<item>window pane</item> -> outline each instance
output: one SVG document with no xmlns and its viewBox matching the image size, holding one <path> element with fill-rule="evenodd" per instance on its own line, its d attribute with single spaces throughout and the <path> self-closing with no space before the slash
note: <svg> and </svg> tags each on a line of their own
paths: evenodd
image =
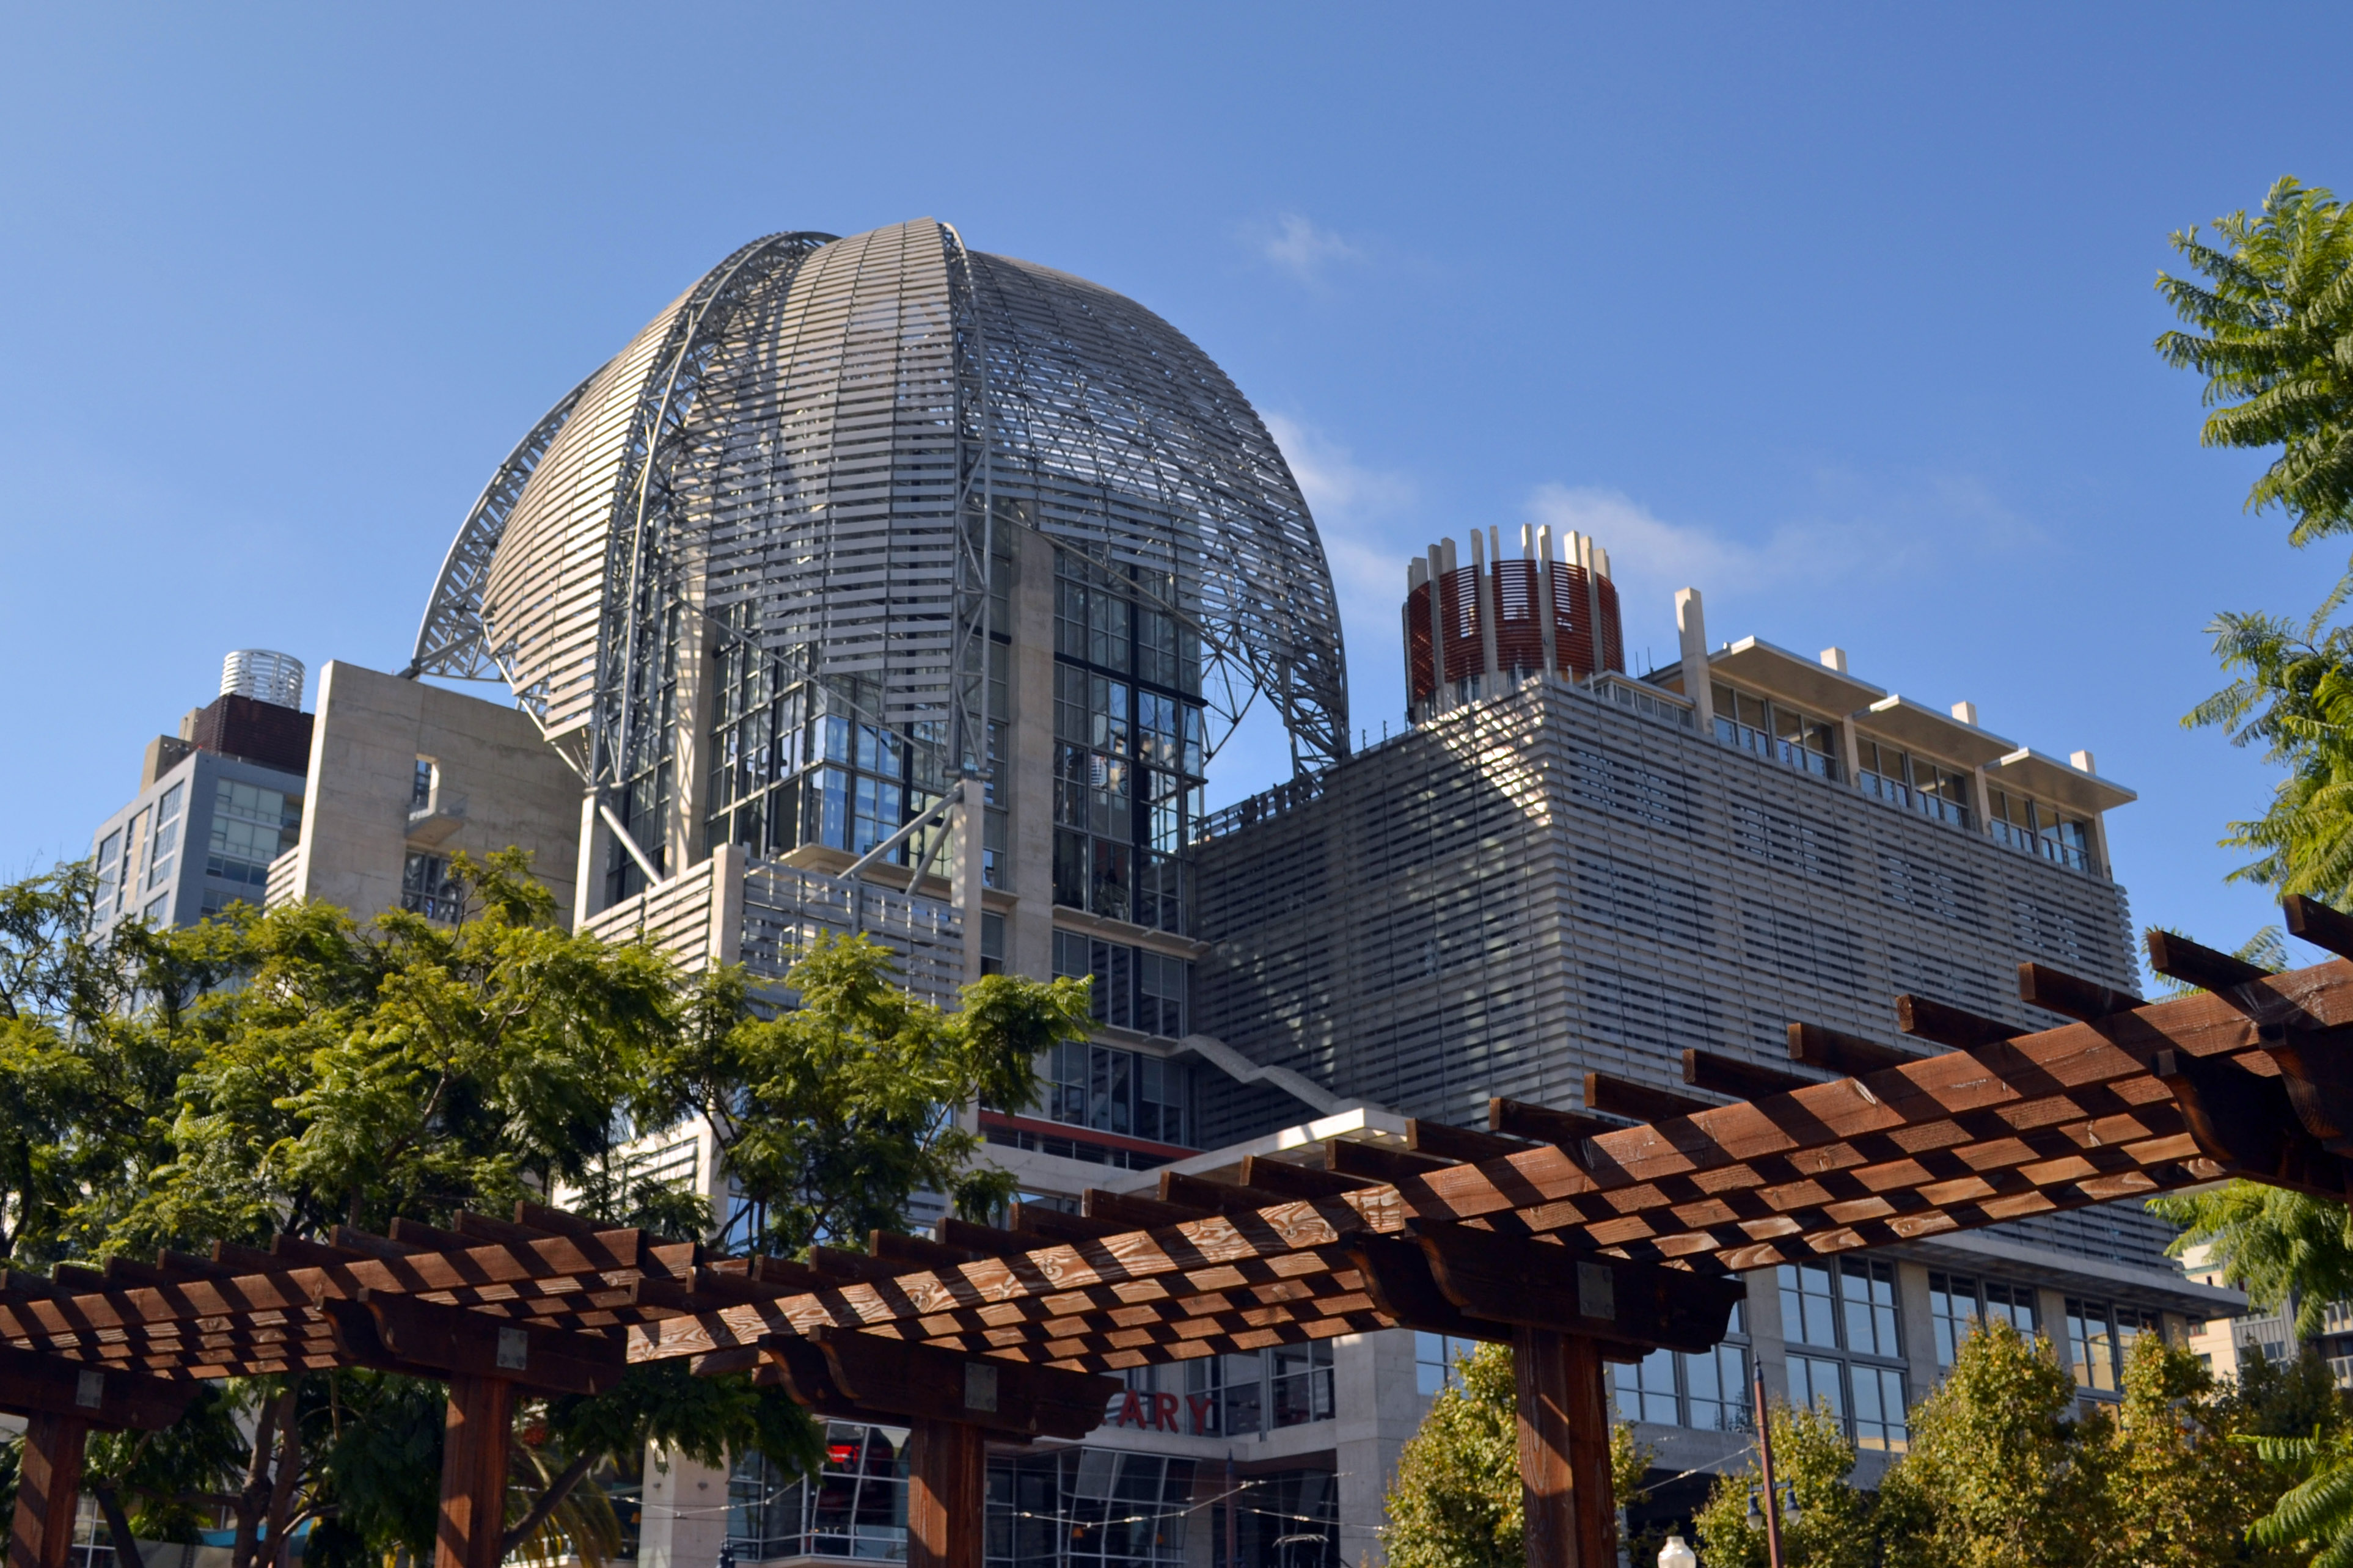
<svg viewBox="0 0 2353 1568">
<path fill-rule="evenodd" d="M 1843 1421 L 1846 1407 L 1840 1375 L 1841 1363 L 1832 1360 L 1804 1356 L 1792 1356 L 1788 1359 L 1791 1404 L 1811 1408 L 1818 1405 L 1826 1405 L 1832 1415 Z"/>
<path fill-rule="evenodd" d="M 1858 1448 L 1901 1452 L 1908 1447 L 1902 1373 L 1893 1369 L 1856 1365 L 1851 1368 L 1854 1398 L 1854 1436 Z"/>
</svg>

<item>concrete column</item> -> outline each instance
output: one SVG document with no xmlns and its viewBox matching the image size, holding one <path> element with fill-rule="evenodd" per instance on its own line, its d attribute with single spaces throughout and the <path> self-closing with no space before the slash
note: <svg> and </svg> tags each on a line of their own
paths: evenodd
<svg viewBox="0 0 2353 1568">
<path fill-rule="evenodd" d="M 995 781 L 995 799 L 1008 813 L 1007 840 L 998 880 L 1018 900 L 1007 912 L 1006 972 L 1040 979 L 1051 977 L 1055 648 L 1055 552 L 1050 541 L 1034 528 L 1006 522 L 1011 531 L 1012 582 L 1009 595 L 1010 638 L 1005 749 L 1000 763 L 1004 775 Z"/>
<path fill-rule="evenodd" d="M 1714 713 L 1711 685 L 1708 671 L 1708 648 L 1701 592 L 1688 587 L 1678 591 L 1674 597 L 1684 693 L 1695 704 L 1695 722 L 1702 737 L 1713 737 Z"/>
<path fill-rule="evenodd" d="M 1430 707 L 1432 713 L 1444 711 L 1450 704 L 1447 700 L 1450 673 L 1445 654 L 1445 617 L 1443 602 L 1446 590 L 1445 576 L 1451 548 L 1434 544 L 1429 547 L 1427 561 L 1432 589 L 1429 604 L 1430 626 L 1433 663 L 1433 692 Z"/>
<path fill-rule="evenodd" d="M 674 738 L 673 804 L 670 822 L 664 826 L 664 875 L 674 878 L 701 861 L 706 852 L 704 825 L 710 796 L 710 743 L 717 684 L 715 665 L 717 640 L 709 620 L 694 612 L 681 627 L 677 696 L 677 729 Z M 702 593 L 699 581 L 689 591 L 699 611 Z M 643 845 L 652 856 L 655 846 Z"/>
<path fill-rule="evenodd" d="M 1341 1559 L 1349 1568 L 1379 1567 L 1385 1557 L 1379 1531 L 1386 1522 L 1386 1500 L 1406 1438 L 1418 1429 L 1428 1405 L 1417 1390 L 1412 1331 L 1393 1330 L 1343 1337 L 1334 1343 L 1335 1426 L 1334 1446 L 1337 1478 Z"/>
<path fill-rule="evenodd" d="M 1789 1386 L 1787 1370 L 1785 1331 L 1781 1315 L 1777 1276 L 1772 1268 L 1751 1271 L 1742 1277 L 1748 1289 L 1745 1310 L 1754 1356 L 1764 1375 L 1768 1396 L 1787 1399 Z"/>
<path fill-rule="evenodd" d="M 1936 1352 L 1934 1321 L 1928 1282 L 1928 1271 L 1924 1266 L 1900 1261 L 1895 1265 L 1900 1331 L 1906 1368 L 1908 1405 L 1915 1409 L 1936 1385 L 1942 1376 Z"/>
<path fill-rule="evenodd" d="M 2074 1372 L 2073 1351 L 2065 1332 L 2065 1298 L 2063 1291 L 2039 1288 L 2036 1293 L 2036 1308 L 2041 1333 L 2051 1341 L 2056 1351 L 2060 1365 L 2073 1375 Z"/>
<path fill-rule="evenodd" d="M 1491 548 L 1482 552 L 1479 530 L 1472 530 L 1473 568 L 1478 590 L 1477 602 L 1484 678 L 1481 695 L 1493 696 L 1501 672 L 1496 631 L 1500 610 L 1500 599 L 1495 567 L 1498 552 Z M 1495 543 L 1494 529 L 1488 530 L 1490 547 Z"/>
<path fill-rule="evenodd" d="M 727 1526 L 727 1469 L 697 1464 L 682 1456 L 649 1446 L 643 1479 L 643 1500 L 638 1556 L 639 1568 L 707 1568 L 717 1561 Z"/>
<path fill-rule="evenodd" d="M 951 873 L 952 899 L 962 921 L 963 982 L 968 985 L 982 977 L 982 887 L 983 876 L 982 838 L 984 817 L 982 780 L 975 777 L 960 781 L 965 796 L 949 813 L 954 848 Z"/>
<path fill-rule="evenodd" d="M 1535 531 L 1535 546 L 1537 612 L 1545 670 L 1549 677 L 1560 669 L 1553 607 L 1553 540 L 1549 524 Z"/>
<path fill-rule="evenodd" d="M 711 924 L 707 940 L 707 954 L 713 966 L 740 962 L 748 852 L 743 845 L 728 844 L 721 846 L 711 857 Z"/>
<path fill-rule="evenodd" d="M 1990 834 L 1990 825 L 1993 820 L 1989 796 L 1989 788 L 1985 768 L 1980 764 L 1972 770 L 1973 802 L 1978 815 L 1978 831 Z"/>
</svg>

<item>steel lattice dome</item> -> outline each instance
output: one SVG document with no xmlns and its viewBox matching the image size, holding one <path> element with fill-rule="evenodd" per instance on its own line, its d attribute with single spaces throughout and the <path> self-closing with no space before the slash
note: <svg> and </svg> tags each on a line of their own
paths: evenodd
<svg viewBox="0 0 2353 1568">
<path fill-rule="evenodd" d="M 748 244 L 701 278 L 534 426 L 493 477 L 452 544 L 421 627 L 410 672 L 501 679 L 593 783 L 619 776 L 635 710 L 648 714 L 665 621 L 682 603 L 774 653 L 871 683 L 893 723 L 953 718 L 965 641 L 986 610 L 982 519 L 1035 527 L 1061 548 L 1163 574 L 1174 612 L 1199 636 L 1206 700 L 1228 725 L 1259 695 L 1276 703 L 1307 766 L 1344 754 L 1348 726 L 1340 626 L 1328 565 L 1307 506 L 1278 447 L 1240 391 L 1197 345 L 1149 310 L 1101 286 L 1022 260 L 965 250 L 954 227 L 926 218 L 845 238 L 786 232 Z"/>
</svg>

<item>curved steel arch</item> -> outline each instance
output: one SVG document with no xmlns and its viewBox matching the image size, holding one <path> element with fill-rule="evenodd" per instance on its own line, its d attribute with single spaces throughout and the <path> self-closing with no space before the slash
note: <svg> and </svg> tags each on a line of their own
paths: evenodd
<svg viewBox="0 0 2353 1568">
<path fill-rule="evenodd" d="M 605 369 L 600 366 L 550 409 L 507 457 L 473 504 L 447 553 L 422 618 L 410 663 L 399 673 L 404 679 L 434 674 L 459 679 L 493 679 L 502 673 L 490 654 L 480 618 L 482 584 L 510 514 L 537 465 L 584 395 Z"/>
<path fill-rule="evenodd" d="M 562 426 L 518 449 L 540 459 L 494 482 L 497 502 L 462 538 L 496 549 L 487 572 L 471 557 L 449 574 L 481 626 L 471 668 L 494 663 L 544 731 L 596 784 L 617 784 L 661 763 L 665 671 L 691 619 L 698 640 L 745 641 L 877 704 L 874 717 L 945 752 L 947 772 L 978 761 L 991 532 L 1026 523 L 1063 549 L 1166 574 L 1136 585 L 1198 634 L 1213 742 L 1261 692 L 1281 710 L 1300 768 L 1321 767 L 1349 749 L 1337 598 L 1311 514 L 1281 452 L 1240 390 L 1193 342 L 1142 305 L 1084 279 L 967 247 L 951 226 L 924 218 L 840 240 L 809 233 L 772 235 L 738 249 L 659 314 L 589 385 Z"/>
</svg>

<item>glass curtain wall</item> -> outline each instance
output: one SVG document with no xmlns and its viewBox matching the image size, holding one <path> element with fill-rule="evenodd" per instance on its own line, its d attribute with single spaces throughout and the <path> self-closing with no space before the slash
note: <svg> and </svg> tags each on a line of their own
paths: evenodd
<svg viewBox="0 0 2353 1568">
<path fill-rule="evenodd" d="M 1161 605 L 1173 601 L 1173 579 L 1140 567 L 1114 564 L 1066 546 L 1057 552 L 1054 902 L 1110 919 L 1182 933 L 1188 926 L 1191 826 L 1202 815 L 1204 725 L 1198 637 Z"/>
</svg>

